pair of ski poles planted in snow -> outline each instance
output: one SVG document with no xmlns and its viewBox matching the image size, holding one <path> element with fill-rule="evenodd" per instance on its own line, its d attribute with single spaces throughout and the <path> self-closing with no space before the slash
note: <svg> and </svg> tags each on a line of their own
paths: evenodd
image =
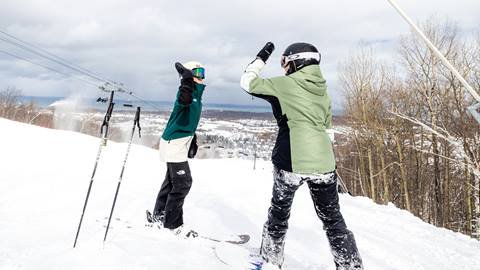
<svg viewBox="0 0 480 270">
<path fill-rule="evenodd" d="M 76 246 L 83 219 L 87 205 L 93 183 L 98 164 L 100 159 L 102 150 L 106 145 L 108 138 L 108 131 L 109 127 L 110 119 L 112 115 L 114 105 L 113 98 L 115 91 L 111 91 L 108 108 L 103 121 L 101 128 L 101 134 L 102 136 L 99 148 L 97 154 L 91 178 L 83 208 L 76 234 L 76 235 L 73 247 L 75 248 Z M 138 126 L 139 137 L 141 137 L 140 133 L 141 129 L 140 124 L 140 112 L 141 108 L 137 107 L 134 119 L 134 121 L 127 148 L 119 178 L 112 206 L 110 213 L 109 218 L 104 237 L 104 243 L 107 237 L 111 220 L 115 206 L 118 195 L 126 164 L 135 131 Z"/>
</svg>

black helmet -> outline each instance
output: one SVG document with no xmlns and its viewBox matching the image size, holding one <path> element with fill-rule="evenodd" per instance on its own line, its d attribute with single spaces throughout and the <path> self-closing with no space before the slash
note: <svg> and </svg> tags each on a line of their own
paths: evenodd
<svg viewBox="0 0 480 270">
<path fill-rule="evenodd" d="M 281 64 L 284 68 L 288 67 L 286 74 L 288 75 L 297 71 L 306 66 L 320 63 L 321 56 L 317 49 L 312 45 L 308 43 L 294 43 L 287 47 L 281 58 Z"/>
</svg>

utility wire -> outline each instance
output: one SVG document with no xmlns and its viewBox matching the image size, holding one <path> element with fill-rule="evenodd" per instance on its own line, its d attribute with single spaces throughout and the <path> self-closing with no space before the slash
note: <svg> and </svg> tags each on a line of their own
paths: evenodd
<svg viewBox="0 0 480 270">
<path fill-rule="evenodd" d="M 102 76 L 101 76 L 90 70 L 77 65 L 61 57 L 47 51 L 31 43 L 25 41 L 5 32 L 1 30 L 0 29 L 0 34 L 2 34 L 8 37 L 24 44 L 30 47 L 46 54 L 68 65 L 76 68 L 100 78 L 104 81 L 108 81 L 112 83 L 114 83 L 113 82 L 109 80 Z"/>
<path fill-rule="evenodd" d="M 15 46 L 23 49 L 29 52 L 46 59 L 56 63 L 60 65 L 75 71 L 81 74 L 102 82 L 106 81 L 105 80 L 101 78 L 83 71 L 75 67 L 68 64 L 62 62 L 43 53 L 37 51 L 26 46 L 22 44 L 0 36 L 0 40 Z"/>
<path fill-rule="evenodd" d="M 42 58 L 49 60 L 62 66 L 103 83 L 107 86 L 115 87 L 117 92 L 128 95 L 149 106 L 158 110 L 163 110 L 153 103 L 138 96 L 118 83 L 98 75 L 94 72 L 74 64 L 56 55 L 34 45 L 20 39 L 12 35 L 0 30 L 0 34 L 4 36 L 0 36 L 0 40 L 22 49 Z M 23 57 L 4 51 L 0 50 L 2 52 L 13 57 L 15 57 L 28 62 L 32 64 L 37 65 L 68 77 L 67 73 L 56 70 L 47 66 L 35 63 Z M 87 83 L 97 87 L 99 86 L 78 76 L 70 75 Z M 104 92 L 108 90 L 103 89 L 100 87 Z"/>
<path fill-rule="evenodd" d="M 151 107 L 161 111 L 163 109 L 159 107 L 152 102 L 148 101 L 143 98 L 142 98 L 130 91 L 131 92 L 127 92 L 125 93 L 131 96 L 139 101 L 144 103 L 150 106 Z M 122 93 L 121 90 L 120 93 Z"/>
<path fill-rule="evenodd" d="M 116 92 L 123 95 L 126 96 L 132 97 L 140 102 L 145 104 L 151 107 L 160 111 L 163 110 L 163 109 L 151 102 L 135 94 L 131 91 L 121 86 L 118 86 L 118 84 L 116 84 L 112 86 L 114 86 L 116 90 L 113 91 L 117 91 Z M 102 91 L 109 92 L 112 90 L 102 89 Z"/>
<path fill-rule="evenodd" d="M 81 77 L 69 74 L 63 72 L 50 67 L 39 63 L 36 63 L 28 59 L 18 55 L 5 51 L 0 49 L 0 52 L 10 56 L 27 62 L 31 64 L 36 65 L 41 67 L 59 74 L 63 75 L 68 78 L 73 76 L 74 78 L 82 81 L 93 86 L 98 87 L 98 85 Z"/>
</svg>

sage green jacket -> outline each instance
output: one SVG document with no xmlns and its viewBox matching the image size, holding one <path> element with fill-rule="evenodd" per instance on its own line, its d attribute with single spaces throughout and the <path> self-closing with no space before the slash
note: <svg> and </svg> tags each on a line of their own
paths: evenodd
<svg viewBox="0 0 480 270">
<path fill-rule="evenodd" d="M 267 79 L 263 79 L 258 76 L 251 81 L 247 90 L 250 94 L 263 98 L 270 102 L 276 119 L 280 129 L 272 155 L 272 162 L 281 169 L 301 174 L 321 174 L 335 171 L 335 159 L 332 144 L 328 135 L 325 130 L 332 127 L 331 100 L 327 93 L 326 82 L 318 65 L 309 65 L 287 76 L 276 77 Z"/>
</svg>

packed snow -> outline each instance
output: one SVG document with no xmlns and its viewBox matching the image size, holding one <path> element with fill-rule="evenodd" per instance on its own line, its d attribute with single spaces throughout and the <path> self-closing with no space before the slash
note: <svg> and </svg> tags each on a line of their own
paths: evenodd
<svg viewBox="0 0 480 270">
<path fill-rule="evenodd" d="M 0 143 L 0 242 L 0 269 L 210 269 L 246 269 L 241 265 L 227 266 L 216 257 L 217 244 L 207 240 L 179 238 L 168 231 L 145 227 L 145 209 L 151 210 L 165 173 L 165 165 L 160 162 L 157 151 L 138 145 L 132 145 L 107 241 L 103 244 L 103 237 L 127 145 L 122 143 L 109 142 L 102 153 L 76 249 L 72 247 L 99 144 L 99 139 L 73 132 L 52 130 L 0 119 L 1 138 Z M 366 270 L 480 269 L 480 242 L 464 235 L 429 225 L 407 212 L 390 205 L 377 205 L 367 198 L 340 195 L 341 207 L 348 226 L 354 232 Z M 190 163 L 194 183 L 184 206 L 184 223 L 202 234 L 218 237 L 239 233 L 251 234 L 252 239 L 243 249 L 259 247 L 261 230 L 268 209 L 272 184 L 271 166 L 270 162 L 257 162 L 255 171 L 252 161 L 236 159 L 193 159 Z M 331 270 L 335 268 L 321 223 L 315 215 L 308 191 L 304 185 L 296 194 L 285 249 L 285 269 Z"/>
</svg>

